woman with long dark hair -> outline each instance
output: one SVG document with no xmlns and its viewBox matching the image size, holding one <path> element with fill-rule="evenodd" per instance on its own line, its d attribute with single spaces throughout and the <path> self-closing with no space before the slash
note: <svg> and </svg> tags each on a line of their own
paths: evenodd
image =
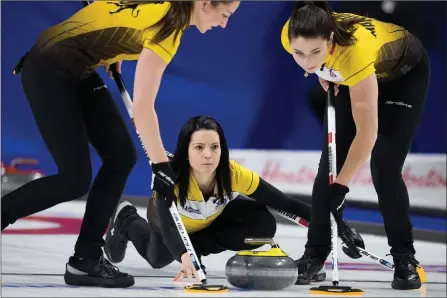
<svg viewBox="0 0 447 298">
<path fill-rule="evenodd" d="M 372 181 L 378 196 L 379 205 L 395 266 L 394 277 L 391 285 L 393 289 L 420 289 L 421 281 L 416 270 L 418 263 L 413 245 L 412 226 L 409 215 L 409 198 L 406 186 L 402 178 L 402 168 L 423 113 L 430 79 L 429 57 L 420 40 L 400 26 L 353 14 L 332 12 L 325 1 L 313 1 L 297 5 L 282 30 L 282 42 L 284 47 L 293 57 L 297 64 L 306 71 L 305 75 L 316 73 L 325 91 L 330 81 L 336 84 L 335 90 L 337 169 L 338 175 L 333 184 L 329 184 L 327 121 L 326 117 L 322 153 L 312 195 L 312 218 L 305 252 L 299 263 L 300 280 L 309 280 L 321 269 L 330 251 L 330 211 L 336 218 L 343 218 L 342 212 L 350 182 L 371 155 L 371 165 Z M 360 257 L 357 248 L 361 243 L 349 235 L 344 235 L 344 240 L 348 246 L 347 254 L 354 258 Z"/>
<path fill-rule="evenodd" d="M 209 117 L 198 116 L 189 120 L 180 131 L 175 152 L 172 158 L 171 164 L 176 176 L 175 200 L 182 220 L 189 235 L 194 248 L 199 257 L 230 250 L 235 251 L 253 249 L 261 246 L 245 244 L 244 239 L 248 237 L 264 237 L 273 238 L 276 231 L 276 222 L 266 205 L 293 213 L 309 221 L 311 205 L 289 197 L 264 180 L 256 173 L 229 159 L 229 151 L 223 130 L 217 121 Z M 197 275 L 182 240 L 169 211 L 170 204 L 156 190 L 148 205 L 147 214 L 147 221 L 138 214 L 135 207 L 125 200 L 120 203 L 111 219 L 109 232 L 106 237 L 105 253 L 113 263 L 119 263 L 124 259 L 128 241 L 131 241 L 139 253 L 149 264 L 152 268 L 161 268 L 176 260 L 181 263 L 181 270 L 174 280 L 180 280 L 184 277 Z M 236 197 L 240 195 L 248 196 L 252 201 Z M 323 269 L 318 278 L 323 279 L 325 274 Z"/>
<path fill-rule="evenodd" d="M 133 103 L 134 122 L 143 143 L 153 163 L 154 181 L 154 190 L 168 199 L 173 195 L 175 178 L 161 141 L 157 116 L 154 105 L 164 71 L 176 53 L 185 30 L 190 26 L 195 26 L 202 34 L 216 26 L 225 28 L 230 16 L 238 9 L 239 1 L 95 1 L 66 20 L 42 32 L 33 47 L 17 65 L 15 72 L 22 72 L 22 84 L 40 133 L 57 166 L 57 173 L 31 182 L 4 196 L 1 203 L 2 230 L 19 219 L 52 207 L 60 203 L 73 200 L 88 194 L 86 208 L 80 233 L 74 249 L 74 254 L 68 261 L 64 278 L 67 284 L 81 286 L 126 287 L 134 284 L 133 277 L 118 270 L 103 257 L 104 234 L 110 217 L 118 203 L 127 180 L 137 158 L 133 142 L 114 102 L 112 95 L 96 70 L 101 65 L 107 69 L 116 62 L 119 73 L 121 60 L 138 60 L 135 73 Z M 93 146 L 104 163 L 93 181 L 89 149 L 89 143 Z"/>
</svg>

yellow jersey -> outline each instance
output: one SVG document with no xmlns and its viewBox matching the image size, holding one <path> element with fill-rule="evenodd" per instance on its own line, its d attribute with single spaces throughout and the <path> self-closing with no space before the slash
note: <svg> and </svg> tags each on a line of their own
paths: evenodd
<svg viewBox="0 0 447 298">
<path fill-rule="evenodd" d="M 229 197 L 225 194 L 223 202 L 217 200 L 216 195 L 211 196 L 206 202 L 192 173 L 189 178 L 189 188 L 187 194 L 187 199 L 183 207 L 178 203 L 177 206 L 182 221 L 188 233 L 193 233 L 202 230 L 211 224 L 224 210 L 226 206 L 230 201 Z M 234 200 L 240 194 L 249 196 L 259 187 L 260 178 L 258 174 L 244 167 L 230 159 L 230 167 L 232 186 L 232 196 Z M 148 207 L 148 221 L 158 225 L 158 218 L 155 211 L 156 196 L 151 199 L 152 201 Z M 174 191 L 179 203 L 179 189 L 177 185 Z M 217 194 L 217 185 L 215 188 L 215 194 Z"/>
<path fill-rule="evenodd" d="M 423 48 L 421 42 L 404 28 L 390 23 L 382 22 L 372 18 L 362 17 L 354 14 L 346 13 L 333 13 L 338 22 L 355 18 L 364 18 L 360 22 L 354 25 L 355 30 L 354 35 L 356 41 L 353 45 L 345 47 L 335 45 L 330 51 L 323 64 L 316 72 L 319 77 L 325 80 L 352 87 L 370 75 L 375 72 L 379 82 L 390 81 L 395 80 L 401 77 L 415 66 L 419 62 L 423 52 Z M 289 19 L 282 29 L 281 38 L 282 44 L 286 51 L 292 54 L 292 50 L 288 38 L 288 33 Z"/>
<path fill-rule="evenodd" d="M 137 60 L 144 47 L 155 51 L 168 65 L 176 53 L 180 43 L 182 31 L 174 41 L 174 34 L 158 44 L 150 42 L 156 33 L 156 28 L 147 29 L 165 15 L 171 6 L 170 2 L 139 4 L 126 4 L 126 1 L 94 1 L 93 3 L 85 7 L 66 20 L 46 30 L 39 35 L 36 46 L 41 57 L 45 58 L 59 67 L 66 73 L 77 78 L 84 78 L 90 75 L 99 65 L 109 65 L 122 60 Z"/>
</svg>

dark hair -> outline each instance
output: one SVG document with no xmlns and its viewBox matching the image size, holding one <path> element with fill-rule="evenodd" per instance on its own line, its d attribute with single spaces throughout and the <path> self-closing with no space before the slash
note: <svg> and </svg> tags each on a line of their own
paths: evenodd
<svg viewBox="0 0 447 298">
<path fill-rule="evenodd" d="M 304 6 L 301 0 L 292 12 L 289 23 L 288 32 L 289 41 L 298 37 L 310 38 L 319 37 L 329 40 L 330 38 L 331 32 L 334 32 L 334 42 L 341 46 L 347 46 L 352 45 L 356 41 L 353 35 L 355 31 L 355 29 L 353 25 L 363 20 L 363 17 L 353 18 L 342 21 L 337 21 L 328 5 L 327 1 L 304 1 Z"/>
<path fill-rule="evenodd" d="M 171 163 L 177 178 L 176 183 L 179 187 L 179 196 L 181 207 L 185 204 L 189 186 L 190 166 L 188 159 L 188 150 L 190 143 L 192 134 L 197 131 L 202 130 L 212 130 L 217 132 L 219 136 L 221 151 L 220 160 L 216 170 L 216 179 L 218 190 L 218 198 L 222 203 L 225 195 L 232 199 L 232 188 L 229 155 L 229 151 L 223 130 L 219 123 L 214 119 L 206 116 L 197 116 L 192 118 L 184 125 L 179 134 L 175 153 Z"/>
<path fill-rule="evenodd" d="M 186 30 L 190 23 L 192 14 L 193 6 L 193 1 L 169 1 L 171 5 L 167 13 L 157 22 L 150 27 L 159 28 L 152 41 L 154 43 L 159 43 L 166 39 L 174 32 L 174 42 L 182 31 Z M 161 1 L 162 4 L 164 1 Z"/>
<path fill-rule="evenodd" d="M 174 33 L 174 42 L 180 33 L 185 30 L 186 30 L 189 25 L 191 20 L 194 1 L 180 1 L 176 0 L 170 1 L 152 1 L 139 0 L 135 1 L 120 1 L 120 5 L 123 9 L 128 8 L 133 10 L 137 9 L 138 5 L 155 4 L 161 4 L 165 2 L 170 2 L 171 5 L 167 13 L 158 21 L 146 29 L 154 28 L 158 28 L 158 30 L 151 42 L 156 44 L 161 42 Z M 215 7 L 223 3 L 230 3 L 235 1 L 217 1 L 211 0 L 211 5 Z"/>
</svg>

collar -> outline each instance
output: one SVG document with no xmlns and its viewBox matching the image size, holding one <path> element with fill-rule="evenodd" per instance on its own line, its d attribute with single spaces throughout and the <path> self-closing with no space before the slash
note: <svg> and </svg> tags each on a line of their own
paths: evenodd
<svg viewBox="0 0 447 298">
<path fill-rule="evenodd" d="M 204 201 L 203 195 L 201 191 L 195 178 L 191 172 L 189 178 L 188 198 L 196 201 Z M 213 196 L 217 196 L 216 195 L 218 192 L 217 182 L 214 186 Z M 198 194 L 198 198 L 197 196 Z"/>
</svg>

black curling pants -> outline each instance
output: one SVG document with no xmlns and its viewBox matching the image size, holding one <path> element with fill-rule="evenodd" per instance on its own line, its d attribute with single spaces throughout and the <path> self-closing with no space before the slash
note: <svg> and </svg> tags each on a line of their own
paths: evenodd
<svg viewBox="0 0 447 298">
<path fill-rule="evenodd" d="M 412 226 L 409 215 L 409 196 L 402 175 L 403 165 L 423 114 L 430 78 L 430 70 L 428 54 L 424 54 L 419 64 L 398 81 L 379 84 L 379 125 L 378 138 L 372 151 L 370 165 L 373 183 L 375 189 L 378 196 L 379 207 L 382 215 L 391 253 L 406 252 L 411 252 L 415 253 L 413 245 Z M 328 189 L 329 185 L 328 166 L 327 114 L 325 115 L 322 153 L 317 174 L 312 191 L 312 213 L 305 254 L 317 256 L 326 258 L 330 252 L 330 217 L 328 199 Z M 340 85 L 340 93 L 335 97 L 336 120 L 336 128 L 337 172 L 341 170 L 356 132 L 354 120 L 353 120 L 348 88 Z M 317 115 L 322 112 L 318 110 Z"/>
<path fill-rule="evenodd" d="M 57 167 L 57 173 L 31 182 L 4 196 L 1 200 L 2 230 L 19 219 L 44 210 L 64 202 L 80 198 L 88 193 L 87 203 L 80 233 L 75 246 L 75 255 L 84 258 L 97 258 L 102 255 L 103 238 L 110 218 L 121 196 L 131 170 L 136 162 L 136 152 L 132 139 L 108 89 L 99 75 L 95 72 L 87 78 L 76 83 L 61 79 L 47 68 L 36 63 L 36 58 L 26 58 L 22 78 L 23 88 L 43 140 Z M 90 143 L 102 160 L 102 166 L 93 182 L 90 156 Z"/>
<path fill-rule="evenodd" d="M 276 221 L 273 215 L 267 210 L 265 206 L 255 202 L 240 199 L 236 199 L 228 204 L 223 211 L 209 226 L 204 229 L 189 235 L 191 241 L 196 252 L 200 256 L 205 256 L 211 254 L 216 254 L 228 250 L 235 251 L 255 249 L 263 245 L 253 245 L 245 244 L 245 238 L 252 237 L 273 238 L 276 232 Z M 165 267 L 175 260 L 174 258 L 164 243 L 161 234 L 157 229 L 153 227 L 132 208 L 128 208 L 122 211 L 127 213 L 119 216 L 124 219 L 120 225 L 120 230 L 133 244 L 141 256 L 146 259 L 150 266 L 157 269 Z"/>
</svg>

